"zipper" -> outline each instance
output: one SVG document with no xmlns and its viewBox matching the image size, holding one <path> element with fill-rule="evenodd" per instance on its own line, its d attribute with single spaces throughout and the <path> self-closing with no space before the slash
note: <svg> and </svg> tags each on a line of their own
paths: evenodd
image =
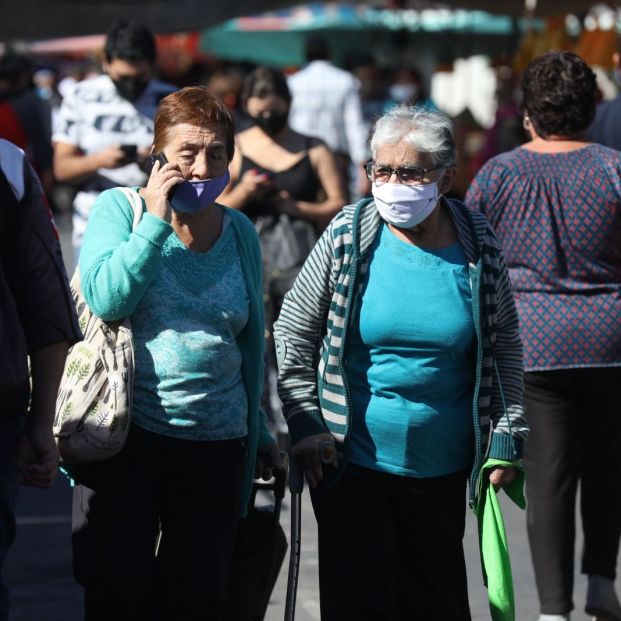
<svg viewBox="0 0 621 621">
<path fill-rule="evenodd" d="M 474 280 L 471 272 L 470 282 L 471 288 L 473 317 L 477 339 L 477 351 L 476 374 L 475 386 L 473 395 L 472 414 L 474 428 L 475 442 L 475 458 L 469 479 L 469 498 L 468 502 L 470 509 L 474 509 L 477 488 L 482 459 L 482 437 L 478 412 L 478 403 L 480 390 L 483 347 L 481 332 L 480 313 L 480 269 L 482 260 L 480 257 L 474 269 Z"/>
</svg>

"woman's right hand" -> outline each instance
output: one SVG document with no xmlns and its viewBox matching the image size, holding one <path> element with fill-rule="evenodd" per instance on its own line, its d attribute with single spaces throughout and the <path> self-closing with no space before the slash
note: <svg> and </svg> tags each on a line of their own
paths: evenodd
<svg viewBox="0 0 621 621">
<path fill-rule="evenodd" d="M 128 164 L 126 153 L 121 149 L 120 145 L 113 145 L 102 150 L 96 154 L 98 166 L 99 168 L 115 169 Z"/>
<path fill-rule="evenodd" d="M 178 167 L 172 163 L 167 163 L 162 166 L 158 160 L 154 165 L 146 186 L 144 190 L 147 212 L 169 223 L 171 222 L 172 214 L 172 209 L 168 197 L 173 187 L 184 181 L 184 177 Z"/>
<path fill-rule="evenodd" d="M 327 464 L 338 467 L 338 455 L 336 449 L 334 438 L 330 433 L 321 433 L 308 436 L 299 441 L 291 447 L 291 456 L 299 461 L 302 467 L 310 488 L 316 488 L 323 477 L 323 470 L 322 465 Z"/>
<path fill-rule="evenodd" d="M 267 173 L 259 173 L 258 170 L 253 168 L 246 171 L 241 177 L 237 186 L 243 191 L 245 197 L 261 198 L 270 190 L 272 189 L 272 183 Z"/>
</svg>

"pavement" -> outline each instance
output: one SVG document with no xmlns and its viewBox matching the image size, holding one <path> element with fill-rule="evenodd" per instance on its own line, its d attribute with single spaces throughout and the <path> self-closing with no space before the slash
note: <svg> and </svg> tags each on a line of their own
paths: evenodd
<svg viewBox="0 0 621 621">
<path fill-rule="evenodd" d="M 45 491 L 21 488 L 18 500 L 18 534 L 5 567 L 4 576 L 11 590 L 12 606 L 10 621 L 82 621 L 82 591 L 73 581 L 71 569 L 71 490 L 66 479 L 60 475 L 52 488 Z M 538 614 L 538 605 L 528 546 L 524 513 L 512 504 L 505 495 L 501 493 L 501 503 L 504 513 L 512 563 L 517 611 L 516 621 L 536 621 Z M 318 589 L 318 564 L 316 527 L 308 493 L 304 492 L 302 499 L 302 542 L 300 576 L 295 620 L 302 621 L 316 621 L 320 620 Z M 469 510 L 464 544 L 469 582 L 470 601 L 473 621 L 488 621 L 490 617 L 486 592 L 482 582 L 478 546 L 476 523 Z M 265 621 L 280 621 L 284 616 L 288 560 L 286 558 L 272 597 Z M 584 612 L 586 578 L 575 572 L 575 610 L 571 621 L 582 621 L 589 619 Z M 69 271 L 72 272 L 70 243 L 68 239 L 70 225 L 67 216 L 59 216 L 57 220 Z M 281 516 L 284 531 L 289 533 L 290 521 L 289 503 L 285 502 Z M 577 515 L 576 567 L 579 568 L 579 555 L 582 543 L 580 521 Z M 617 580 L 617 591 L 621 593 L 621 581 Z"/>
</svg>

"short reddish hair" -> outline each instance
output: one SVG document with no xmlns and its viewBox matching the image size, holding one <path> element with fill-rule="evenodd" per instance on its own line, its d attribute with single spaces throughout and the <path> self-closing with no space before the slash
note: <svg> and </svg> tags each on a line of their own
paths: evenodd
<svg viewBox="0 0 621 621">
<path fill-rule="evenodd" d="M 232 159 L 234 152 L 234 122 L 232 116 L 226 106 L 221 102 L 204 86 L 191 86 L 179 90 L 168 95 L 161 100 L 154 118 L 154 149 L 156 153 L 161 152 L 173 131 L 175 126 L 185 123 L 204 128 L 218 126 L 224 131 L 227 152 L 228 158 Z"/>
</svg>

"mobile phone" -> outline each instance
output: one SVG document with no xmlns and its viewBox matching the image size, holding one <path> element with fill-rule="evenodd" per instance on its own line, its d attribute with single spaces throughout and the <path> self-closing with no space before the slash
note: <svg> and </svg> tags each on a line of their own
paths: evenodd
<svg viewBox="0 0 621 621">
<path fill-rule="evenodd" d="M 125 154 L 125 158 L 129 160 L 135 160 L 137 155 L 137 145 L 133 144 L 123 144 L 119 146 Z"/>
<path fill-rule="evenodd" d="M 159 153 L 155 154 L 151 154 L 146 162 L 145 171 L 149 176 L 156 161 L 160 162 L 160 169 L 164 164 L 169 163 L 164 153 Z"/>
</svg>

